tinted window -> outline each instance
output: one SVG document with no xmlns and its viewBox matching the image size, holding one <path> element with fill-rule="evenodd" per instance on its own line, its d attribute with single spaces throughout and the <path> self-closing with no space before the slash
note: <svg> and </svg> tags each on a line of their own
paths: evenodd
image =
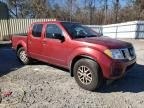
<svg viewBox="0 0 144 108">
<path fill-rule="evenodd" d="M 42 32 L 43 24 L 36 24 L 33 26 L 32 35 L 35 37 L 41 37 Z"/>
<path fill-rule="evenodd" d="M 57 38 L 54 36 L 62 36 L 62 31 L 57 25 L 53 24 L 48 24 L 46 30 L 46 38 L 55 38 L 53 39 Z"/>
<path fill-rule="evenodd" d="M 64 27 L 69 33 L 72 37 L 72 38 L 76 39 L 74 38 L 78 38 L 93 37 L 97 37 L 98 35 L 98 33 L 97 33 L 90 28 L 82 25 L 78 23 L 63 22 L 62 23 L 62 24 Z"/>
</svg>

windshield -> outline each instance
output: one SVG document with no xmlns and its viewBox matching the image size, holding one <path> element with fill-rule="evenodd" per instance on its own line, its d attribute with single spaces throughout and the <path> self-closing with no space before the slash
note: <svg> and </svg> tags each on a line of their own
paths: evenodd
<svg viewBox="0 0 144 108">
<path fill-rule="evenodd" d="M 82 25 L 78 23 L 63 22 L 62 23 L 62 24 L 64 27 L 69 33 L 72 37 L 73 39 L 78 38 L 94 37 L 97 37 L 98 35 L 98 33 L 97 33 L 90 28 Z"/>
</svg>

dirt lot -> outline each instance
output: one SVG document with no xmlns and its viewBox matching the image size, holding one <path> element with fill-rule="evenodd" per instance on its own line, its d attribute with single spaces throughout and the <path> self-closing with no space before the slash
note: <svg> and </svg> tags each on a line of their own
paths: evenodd
<svg viewBox="0 0 144 108">
<path fill-rule="evenodd" d="M 137 41 L 131 40 L 125 40 L 132 42 L 136 48 L 137 58 L 137 65 L 128 73 L 126 77 L 102 88 L 96 92 L 91 92 L 81 89 L 76 83 L 74 79 L 70 77 L 69 73 L 65 70 L 61 69 L 39 62 L 29 66 L 24 66 L 19 63 L 15 55 L 15 53 L 10 47 L 5 45 L 0 44 L 0 75 L 1 75 L 0 79 L 1 97 L 0 102 L 1 100 L 0 108 L 60 108 L 64 107 L 69 108 L 69 107 L 74 108 L 84 108 L 82 107 L 89 108 L 144 108 L 144 41 L 138 40 Z"/>
</svg>

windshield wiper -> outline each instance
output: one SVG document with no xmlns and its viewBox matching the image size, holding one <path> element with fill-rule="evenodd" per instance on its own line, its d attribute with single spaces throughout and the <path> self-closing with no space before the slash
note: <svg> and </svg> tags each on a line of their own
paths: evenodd
<svg viewBox="0 0 144 108">
<path fill-rule="evenodd" d="M 87 36 L 79 35 L 74 38 L 87 38 Z"/>
<path fill-rule="evenodd" d="M 89 37 L 99 37 L 96 35 L 88 35 L 90 36 L 86 36 Z"/>
</svg>

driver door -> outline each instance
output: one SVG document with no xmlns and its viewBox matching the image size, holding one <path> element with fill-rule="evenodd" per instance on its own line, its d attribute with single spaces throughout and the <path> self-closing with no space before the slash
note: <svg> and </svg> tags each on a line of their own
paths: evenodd
<svg viewBox="0 0 144 108">
<path fill-rule="evenodd" d="M 43 41 L 44 41 L 43 44 L 44 42 L 43 47 L 43 54 L 45 58 L 45 59 L 48 63 L 55 64 L 63 66 L 67 65 L 66 64 L 66 59 L 65 61 L 67 54 L 67 52 L 66 51 L 68 47 L 66 44 L 66 40 L 64 41 L 59 40 L 62 39 L 54 36 L 63 36 L 63 39 L 65 39 L 63 33 L 63 32 L 60 26 L 56 24 L 47 24 L 46 27 L 45 33 L 45 37 Z"/>
</svg>

